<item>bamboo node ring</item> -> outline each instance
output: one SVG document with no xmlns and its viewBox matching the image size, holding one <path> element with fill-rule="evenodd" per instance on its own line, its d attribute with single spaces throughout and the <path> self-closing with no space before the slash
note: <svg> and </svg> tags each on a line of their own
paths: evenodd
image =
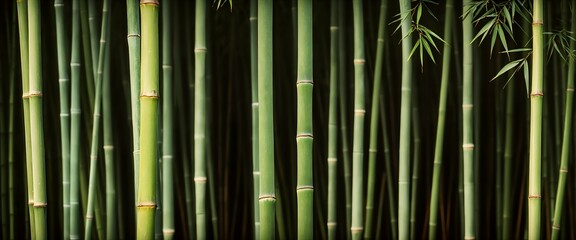
<svg viewBox="0 0 576 240">
<path fill-rule="evenodd" d="M 138 203 L 137 207 L 140 208 L 156 208 L 156 206 L 157 206 L 155 202 L 142 202 Z"/>
<path fill-rule="evenodd" d="M 129 34 L 128 33 L 127 38 L 137 37 L 135 38 L 140 38 L 141 37 L 140 34 Z"/>
<path fill-rule="evenodd" d="M 172 65 L 162 65 L 162 68 L 165 69 L 172 69 Z"/>
<path fill-rule="evenodd" d="M 560 230 L 560 226 L 555 224 L 553 224 L 552 229 L 559 230 Z"/>
<path fill-rule="evenodd" d="M 159 4 L 160 3 L 156 0 L 141 0 L 140 3 L 140 5 L 153 5 L 158 6 Z"/>
<path fill-rule="evenodd" d="M 327 225 L 329 227 L 336 227 L 337 225 L 337 223 L 335 222 L 328 222 Z"/>
<path fill-rule="evenodd" d="M 532 25 L 543 25 L 543 21 L 533 21 Z"/>
<path fill-rule="evenodd" d="M 562 173 L 567 173 L 568 171 L 568 169 L 566 168 L 560 168 L 559 172 Z"/>
<path fill-rule="evenodd" d="M 313 86 L 313 80 L 297 80 L 296 84 L 298 85 L 301 84 L 312 84 Z"/>
<path fill-rule="evenodd" d="M 472 109 L 473 108 L 473 104 L 462 104 L 462 108 L 465 109 Z"/>
<path fill-rule="evenodd" d="M 365 59 L 354 59 L 353 61 L 354 65 L 365 64 Z"/>
<path fill-rule="evenodd" d="M 272 201 L 276 201 L 276 199 L 275 195 L 265 194 L 267 195 L 261 195 L 259 196 L 259 200 L 265 200 Z"/>
<path fill-rule="evenodd" d="M 574 88 L 567 88 L 566 91 L 569 92 L 574 92 Z"/>
<path fill-rule="evenodd" d="M 351 232 L 355 233 L 356 232 L 362 232 L 364 228 L 362 227 L 351 227 L 350 230 L 351 228 Z"/>
<path fill-rule="evenodd" d="M 335 31 L 339 29 L 339 27 L 337 26 L 330 26 L 330 30 L 333 31 Z"/>
<path fill-rule="evenodd" d="M 173 229 L 163 229 L 162 232 L 168 234 L 174 234 L 175 232 L 175 230 Z"/>
<path fill-rule="evenodd" d="M 171 155 L 164 155 L 163 158 L 167 159 L 171 159 L 174 157 Z"/>
<path fill-rule="evenodd" d="M 251 106 L 255 107 L 259 106 L 259 103 L 257 102 L 255 102 L 251 104 L 253 105 Z"/>
<path fill-rule="evenodd" d="M 544 96 L 544 93 L 541 91 L 537 91 L 532 93 L 531 92 L 531 96 L 535 97 L 540 96 L 540 97 Z"/>
<path fill-rule="evenodd" d="M 297 134 L 296 138 L 298 139 L 303 138 L 308 138 L 313 139 L 313 134 L 309 134 L 305 133 L 306 134 Z"/>
<path fill-rule="evenodd" d="M 330 158 L 327 158 L 327 160 L 329 163 L 332 162 L 337 162 L 337 158 L 332 157 L 328 157 Z"/>
<path fill-rule="evenodd" d="M 85 219 L 92 219 L 95 218 L 91 215 L 87 215 L 86 214 Z"/>
<path fill-rule="evenodd" d="M 369 153 L 377 153 L 377 149 L 370 148 L 369 151 Z"/>
<path fill-rule="evenodd" d="M 48 204 L 47 203 L 39 202 L 34 202 L 34 208 L 43 208 L 47 207 Z"/>
<path fill-rule="evenodd" d="M 377 42 L 384 42 L 384 39 L 383 38 L 379 38 L 378 37 Z"/>
<path fill-rule="evenodd" d="M 260 175 L 260 171 L 253 171 L 253 175 L 261 176 Z"/>
<path fill-rule="evenodd" d="M 196 47 L 195 49 L 194 47 L 194 52 L 196 53 L 207 52 L 207 48 Z"/>
<path fill-rule="evenodd" d="M 80 65 L 80 63 L 70 63 L 70 66 L 73 67 L 79 67 Z"/>
<path fill-rule="evenodd" d="M 367 112 L 366 111 L 365 109 L 355 109 L 354 112 L 355 114 L 359 115 L 363 115 Z"/>
<path fill-rule="evenodd" d="M 467 144 L 463 144 L 462 147 L 464 150 L 473 150 L 474 148 L 474 144 L 470 143 L 465 143 Z"/>
<path fill-rule="evenodd" d="M 195 177 L 194 180 L 194 182 L 204 183 L 207 182 L 207 178 L 205 177 Z"/>
<path fill-rule="evenodd" d="M 309 190 L 314 190 L 314 186 L 310 185 L 306 185 L 302 186 L 297 186 L 297 193 L 298 191 Z"/>
<path fill-rule="evenodd" d="M 42 96 L 42 92 L 40 91 L 31 91 L 28 93 L 28 97 L 40 97 Z"/>
<path fill-rule="evenodd" d="M 29 200 L 28 203 L 28 205 L 33 205 L 34 203 L 34 201 L 33 200 Z"/>
<path fill-rule="evenodd" d="M 114 149 L 113 145 L 104 145 L 103 148 L 105 150 L 113 150 Z"/>
<path fill-rule="evenodd" d="M 529 195 L 528 198 L 531 199 L 539 199 L 542 197 L 539 195 Z"/>
<path fill-rule="evenodd" d="M 255 21 L 259 18 L 255 17 L 249 17 L 249 20 L 251 21 Z"/>
<path fill-rule="evenodd" d="M 67 117 L 71 115 L 67 113 L 60 113 L 60 117 Z"/>
<path fill-rule="evenodd" d="M 152 91 L 144 93 L 141 93 L 140 98 L 150 98 L 155 99 L 159 98 L 159 95 L 157 91 L 153 90 Z"/>
<path fill-rule="evenodd" d="M 467 240 L 475 240 L 475 237 L 465 236 L 464 239 Z"/>
<path fill-rule="evenodd" d="M 61 82 L 67 82 L 70 80 L 67 78 L 59 78 L 58 81 Z"/>
<path fill-rule="evenodd" d="M 61 3 L 56 3 L 55 2 L 54 7 L 62 7 L 65 5 Z"/>
</svg>

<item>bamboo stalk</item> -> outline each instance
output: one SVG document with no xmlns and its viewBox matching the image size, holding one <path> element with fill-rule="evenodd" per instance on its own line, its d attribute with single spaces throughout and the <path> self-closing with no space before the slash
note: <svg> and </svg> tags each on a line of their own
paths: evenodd
<svg viewBox="0 0 576 240">
<path fill-rule="evenodd" d="M 296 133 L 297 153 L 297 182 L 298 228 L 298 239 L 313 239 L 313 219 L 314 207 L 313 200 L 314 190 L 312 166 L 313 138 L 313 110 L 312 106 L 313 80 L 313 40 L 312 11 L 313 9 L 311 0 L 298 0 L 297 9 L 298 7 L 298 27 L 297 76 L 297 80 L 296 84 L 297 92 L 297 129 Z"/>
<path fill-rule="evenodd" d="M 504 149 L 504 157 L 503 198 L 502 221 L 502 239 L 507 239 L 511 237 L 512 227 L 511 216 L 512 218 L 512 171 L 513 147 L 514 109 L 514 81 L 511 81 L 507 87 L 506 100 L 506 115 Z"/>
<path fill-rule="evenodd" d="M 261 223 L 260 234 L 260 239 L 274 239 L 275 235 L 276 203 L 274 166 L 274 141 L 273 86 L 273 0 L 258 0 L 258 91 L 259 113 L 258 131 L 259 131 L 259 164 L 261 171 L 261 177 L 259 198 L 260 216 Z"/>
<path fill-rule="evenodd" d="M 412 172 L 412 178 L 410 202 L 410 239 L 415 239 L 416 229 L 416 207 L 418 188 L 419 174 L 419 170 L 421 151 L 421 138 L 420 121 L 418 103 L 418 88 L 414 87 L 413 89 L 414 93 L 413 95 L 412 114 L 412 122 L 413 146 L 413 156 L 414 162 Z"/>
<path fill-rule="evenodd" d="M 158 10 L 159 2 L 156 0 L 140 0 L 142 32 L 141 76 L 142 76 L 140 96 L 141 105 L 140 112 L 141 125 L 140 132 L 140 147 L 141 151 L 139 169 L 139 185 L 137 211 L 137 239 L 151 239 L 154 235 L 154 229 L 156 201 L 156 189 L 157 149 L 156 145 L 158 124 L 159 72 L 158 19 Z"/>
<path fill-rule="evenodd" d="M 118 237 L 117 214 L 116 204 L 117 200 L 116 186 L 114 150 L 112 119 L 112 109 L 111 105 L 112 99 L 111 93 L 110 64 L 110 47 L 106 47 L 105 51 L 104 70 L 102 78 L 102 93 L 103 127 L 103 145 L 105 165 L 106 209 L 106 239 L 115 239 Z"/>
<path fill-rule="evenodd" d="M 337 166 L 338 160 L 337 155 L 338 133 L 337 124 L 338 102 L 339 72 L 338 65 L 340 56 L 338 51 L 339 45 L 338 36 L 339 32 L 339 22 L 338 9 L 341 4 L 339 0 L 332 0 L 331 3 L 330 17 L 331 21 L 330 26 L 330 79 L 329 108 L 328 131 L 328 156 L 327 160 L 328 170 L 328 198 L 327 217 L 328 239 L 332 240 L 336 238 L 337 222 L 337 186 Z"/>
<path fill-rule="evenodd" d="M 195 174 L 194 174 L 196 205 L 196 213 L 197 239 L 206 239 L 207 226 L 206 221 L 206 182 L 208 181 L 206 173 L 206 114 L 206 56 L 207 52 L 206 41 L 206 0 L 196 0 L 195 39 L 194 53 L 195 57 L 195 72 L 194 117 L 194 168 Z"/>
<path fill-rule="evenodd" d="M 8 223 L 10 227 L 8 237 L 9 235 L 9 239 L 15 239 L 15 231 L 16 227 L 15 222 L 15 215 L 14 217 L 15 210 L 14 203 L 15 199 L 14 190 L 14 174 L 15 176 L 14 167 L 14 121 L 15 117 L 14 108 L 15 77 L 16 56 L 15 51 L 16 41 L 15 26 L 12 29 L 12 43 L 11 41 L 12 48 L 10 51 L 10 55 L 12 62 L 10 65 L 9 86 L 9 103 L 8 117 L 9 115 L 8 124 L 8 208 L 9 208 L 8 212 L 9 218 Z"/>
<path fill-rule="evenodd" d="M 463 158 L 463 174 L 464 196 L 464 238 L 467 239 L 475 238 L 476 234 L 476 228 L 475 223 L 476 217 L 474 213 L 475 200 L 474 193 L 474 145 L 473 98 L 473 48 L 471 44 L 473 37 L 473 31 L 472 16 L 469 14 L 463 18 L 463 77 L 462 98 L 463 124 L 462 122 L 463 134 L 462 142 Z M 471 4 L 470 0 L 463 1 L 463 12 L 467 12 Z"/>
<path fill-rule="evenodd" d="M 575 66 L 576 62 L 571 56 L 568 60 L 568 71 L 566 89 L 564 123 L 561 154 L 560 157 L 560 166 L 558 180 L 556 200 L 554 206 L 554 213 L 552 229 L 552 239 L 554 240 L 559 239 L 562 216 L 562 212 L 568 172 L 569 157 L 571 141 L 571 137 L 573 113 L 574 86 Z M 571 31 L 576 32 L 576 12 L 574 12 L 576 5 L 576 0 L 572 0 L 572 9 L 573 7 L 572 18 Z M 570 42 L 570 49 L 575 49 L 576 45 L 574 42 Z"/>
<path fill-rule="evenodd" d="M 374 233 L 373 226 L 374 217 L 373 216 L 376 174 L 376 163 L 378 140 L 378 134 L 379 102 L 382 85 L 382 70 L 385 39 L 385 25 L 387 10 L 387 0 L 381 0 L 380 5 L 380 10 L 378 26 L 376 57 L 373 89 L 372 94 L 372 99 L 370 121 L 369 157 L 368 168 L 367 188 L 365 229 L 364 236 L 365 239 L 372 239 Z"/>
<path fill-rule="evenodd" d="M 134 184 L 134 189 L 135 195 L 137 194 L 139 181 L 138 176 L 140 152 L 140 104 L 139 94 L 140 90 L 140 58 L 141 60 L 140 51 L 140 12 L 138 9 L 138 0 L 126 0 L 127 18 L 127 38 L 129 53 L 130 82 L 131 90 L 131 98 L 132 131 L 133 149 L 133 162 Z"/>
<path fill-rule="evenodd" d="M 66 32 L 64 24 L 64 2 L 61 0 L 54 0 L 54 6 L 56 18 L 56 26 L 58 49 L 58 68 L 59 80 L 60 102 L 60 117 L 62 164 L 63 214 L 63 233 L 66 239 L 69 237 L 69 230 L 70 226 L 69 213 L 70 208 L 69 201 L 69 183 L 70 146 L 70 135 L 69 90 L 69 77 L 67 64 L 70 50 L 66 36 Z"/>
<path fill-rule="evenodd" d="M 81 0 L 79 5 L 80 17 L 82 36 L 82 48 L 84 59 L 85 65 L 86 83 L 87 93 L 88 91 L 89 110 L 88 114 L 92 114 L 94 110 L 94 104 L 95 96 L 94 98 L 95 90 L 95 83 L 96 79 L 94 78 L 93 69 L 93 65 L 98 63 L 96 62 L 92 62 L 92 56 L 90 42 L 90 35 L 88 19 L 87 0 Z M 89 118 L 86 118 L 87 127 L 85 128 L 89 129 Z"/>
<path fill-rule="evenodd" d="M 80 25 L 79 0 L 73 0 L 72 7 L 72 46 L 70 63 L 71 73 L 71 98 L 70 111 L 71 115 L 70 140 L 70 165 L 69 169 L 70 181 L 70 226 L 69 239 L 80 239 L 80 218 L 79 218 L 81 210 L 79 204 L 79 172 L 80 124 L 80 115 L 81 111 L 80 100 L 80 43 Z"/>
<path fill-rule="evenodd" d="M 162 103 L 162 114 L 163 120 L 162 135 L 163 139 L 162 150 L 162 195 L 163 209 L 162 230 L 164 239 L 173 239 L 175 231 L 174 220 L 175 220 L 174 209 L 173 160 L 173 107 L 172 53 L 171 45 L 172 39 L 172 34 L 170 25 L 171 1 L 165 0 L 163 4 L 162 13 L 162 69 L 163 73 L 162 80 L 162 94 L 164 97 Z"/>
<path fill-rule="evenodd" d="M 400 127 L 399 156 L 399 195 L 398 206 L 399 212 L 398 216 L 399 226 L 399 239 L 409 239 L 409 218 L 410 208 L 409 204 L 410 190 L 410 149 L 411 139 L 410 129 L 411 123 L 412 79 L 412 63 L 409 57 L 413 44 L 410 34 L 411 24 L 410 5 L 410 0 L 400 0 L 400 13 L 402 21 L 401 25 L 402 31 L 402 57 L 403 61 L 402 68 L 401 100 Z"/>
<path fill-rule="evenodd" d="M 446 109 L 448 94 L 448 84 L 450 79 L 451 49 L 450 41 L 452 34 L 452 29 L 454 18 L 454 11 L 453 0 L 447 0 L 446 3 L 444 31 L 445 41 L 443 48 L 443 56 L 441 80 L 440 93 L 440 98 L 438 108 L 438 116 L 436 132 L 433 168 L 433 173 L 431 190 L 429 226 L 429 239 L 433 240 L 437 237 L 436 230 L 438 215 L 438 199 L 440 183 L 443 155 L 445 129 L 446 115 Z"/>
<path fill-rule="evenodd" d="M 528 196 L 528 239 L 539 239 L 541 236 L 541 219 L 540 215 L 541 207 L 541 159 L 542 111 L 544 76 L 544 66 L 543 20 L 543 0 L 534 0 L 533 5 L 533 19 L 532 26 L 533 36 L 532 71 L 532 82 L 530 98 L 530 132 L 529 155 L 529 173 Z"/>
<path fill-rule="evenodd" d="M 254 239 L 259 240 L 260 238 L 260 216 L 258 201 L 260 180 L 259 157 L 259 132 L 258 126 L 259 122 L 258 85 L 258 54 L 257 50 L 258 44 L 258 11 L 257 0 L 250 0 L 250 16 L 249 20 L 250 24 L 250 32 L 251 80 L 251 97 L 252 105 L 251 103 L 252 115 L 252 159 L 253 181 L 253 199 L 254 233 Z"/>
<path fill-rule="evenodd" d="M 34 182 L 34 215 L 36 239 L 43 239 L 47 238 L 46 208 L 47 207 L 46 186 L 46 173 L 45 162 L 43 118 L 42 111 L 43 106 L 42 99 L 42 63 L 41 40 L 41 17 L 39 0 L 30 0 L 28 3 L 28 24 L 29 36 L 28 44 L 29 52 L 29 74 L 30 82 L 28 95 L 30 107 L 30 126 L 31 146 L 33 165 L 32 171 Z"/>
</svg>

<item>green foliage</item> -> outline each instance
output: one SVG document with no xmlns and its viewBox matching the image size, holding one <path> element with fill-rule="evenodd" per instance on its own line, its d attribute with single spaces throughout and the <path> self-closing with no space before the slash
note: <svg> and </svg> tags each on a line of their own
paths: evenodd
<svg viewBox="0 0 576 240">
<path fill-rule="evenodd" d="M 570 49 L 570 42 L 575 41 L 574 36 L 573 38 L 573 33 L 565 29 L 558 29 L 560 30 L 555 30 L 551 32 L 544 32 L 544 35 L 548 36 L 547 46 L 547 50 L 548 60 L 550 60 L 553 54 L 556 53 L 567 63 L 568 58 L 574 58 L 575 55 L 574 50 Z"/>
</svg>

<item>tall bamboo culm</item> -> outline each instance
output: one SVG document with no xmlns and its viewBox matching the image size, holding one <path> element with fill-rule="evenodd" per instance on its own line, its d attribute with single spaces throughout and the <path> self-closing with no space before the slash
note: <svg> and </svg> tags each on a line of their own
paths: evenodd
<svg viewBox="0 0 576 240">
<path fill-rule="evenodd" d="M 103 121 L 103 145 L 105 165 L 105 175 L 106 217 L 106 239 L 113 239 L 117 238 L 117 233 L 118 229 L 116 211 L 117 200 L 116 185 L 114 151 L 112 121 L 112 103 L 110 71 L 110 47 L 106 47 L 103 74 L 101 81 L 102 81 L 102 99 Z"/>
<path fill-rule="evenodd" d="M 25 134 L 25 146 L 26 168 L 27 192 L 28 202 L 27 200 L 29 215 L 31 237 L 35 239 L 35 226 L 34 207 L 33 209 L 34 200 L 33 161 L 31 139 L 30 113 L 29 86 L 30 83 L 29 78 L 29 41 L 28 34 L 29 36 L 28 19 L 28 0 L 19 0 L 17 2 L 18 20 L 20 43 L 21 73 L 22 79 L 22 92 L 24 128 Z"/>
<path fill-rule="evenodd" d="M 64 12 L 64 2 L 61 0 L 55 0 L 54 5 L 56 20 L 56 32 L 58 47 L 57 45 L 59 82 L 60 102 L 60 116 L 62 164 L 62 191 L 63 213 L 63 235 L 68 239 L 70 226 L 69 217 L 70 204 L 69 203 L 69 185 L 70 143 L 70 130 L 69 87 L 68 58 L 69 48 L 65 25 Z"/>
<path fill-rule="evenodd" d="M 475 239 L 475 232 L 476 228 L 475 224 L 474 205 L 474 173 L 473 169 L 474 163 L 474 135 L 473 131 L 474 127 L 473 120 L 473 62 L 473 48 L 472 44 L 473 34 L 472 14 L 466 14 L 463 20 L 463 68 L 462 107 L 463 115 L 462 132 L 463 136 L 462 140 L 463 160 L 463 174 L 464 196 L 464 239 Z M 470 0 L 463 1 L 463 13 L 467 13 L 471 4 Z"/>
<path fill-rule="evenodd" d="M 370 116 L 370 131 L 368 161 L 368 168 L 366 208 L 366 213 L 364 237 L 366 239 L 372 239 L 374 234 L 373 226 L 374 218 L 374 202 L 376 175 L 376 162 L 378 141 L 378 129 L 380 93 L 382 86 L 382 74 L 385 37 L 385 31 L 387 7 L 387 0 L 381 0 L 378 26 L 378 30 L 374 79 L 372 95 L 372 102 Z"/>
<path fill-rule="evenodd" d="M 569 157 L 571 146 L 571 135 L 573 120 L 574 79 L 576 67 L 574 58 L 570 57 L 568 60 L 568 71 L 566 89 L 564 123 L 564 129 L 562 143 L 562 147 L 560 159 L 560 166 L 558 180 L 556 200 L 554 206 L 554 212 L 552 230 L 552 240 L 558 239 L 560 235 L 562 212 L 568 172 Z M 572 10 L 571 31 L 572 33 L 576 32 L 576 0 L 572 0 Z M 573 50 L 576 48 L 576 44 L 572 40 L 570 43 L 570 49 Z"/>
<path fill-rule="evenodd" d="M 140 61 L 141 57 L 140 55 L 141 47 L 140 38 L 141 40 L 140 31 L 140 12 L 138 8 L 138 0 L 126 0 L 127 18 L 127 38 L 129 53 L 130 84 L 131 92 L 131 105 L 132 127 L 133 152 L 134 186 L 134 193 L 137 194 L 138 190 L 138 177 L 140 153 L 140 101 L 139 97 L 140 89 Z"/>
<path fill-rule="evenodd" d="M 313 239 L 313 215 L 314 211 L 313 198 L 314 191 L 313 182 L 312 160 L 313 146 L 313 109 L 312 105 L 313 87 L 313 37 L 312 0 L 298 0 L 297 9 L 298 7 L 298 23 L 297 80 L 296 84 L 297 92 L 297 131 L 296 135 L 297 151 L 297 181 L 298 229 L 298 239 Z"/>
<path fill-rule="evenodd" d="M 207 180 L 206 169 L 206 95 L 206 56 L 207 52 L 206 41 L 206 0 L 196 0 L 195 27 L 195 44 L 194 48 L 195 62 L 194 74 L 195 72 L 194 117 L 194 169 L 195 195 L 197 239 L 206 239 L 207 228 L 206 219 L 206 184 Z"/>
<path fill-rule="evenodd" d="M 365 104 L 365 84 L 364 31 L 363 0 L 353 0 L 354 36 L 354 70 L 355 74 L 354 91 L 354 133 L 353 137 L 352 188 L 352 210 L 351 233 L 352 239 L 361 239 L 363 235 L 364 225 L 363 211 L 362 207 L 364 203 L 363 194 L 363 182 L 364 134 Z"/>
<path fill-rule="evenodd" d="M 103 77 L 105 65 L 105 55 L 108 44 L 109 22 L 109 15 L 108 8 L 111 0 L 105 0 L 103 4 L 102 11 L 103 15 L 101 28 L 100 44 L 98 54 L 98 63 L 97 70 L 95 75 L 96 83 L 93 119 L 90 155 L 90 160 L 87 207 L 85 218 L 85 229 L 84 233 L 85 239 L 90 239 L 92 235 L 92 228 L 95 216 L 94 215 L 94 207 L 96 200 L 96 186 L 98 182 L 97 173 L 98 148 L 99 144 L 101 112 L 102 108 L 102 93 Z"/>
<path fill-rule="evenodd" d="M 159 2 L 156 0 L 140 0 L 142 34 L 141 49 L 141 74 L 142 78 L 140 96 L 140 117 L 141 121 L 140 134 L 140 149 L 141 151 L 139 169 L 139 183 L 137 207 L 137 239 L 150 239 L 154 237 L 156 198 L 157 151 L 158 124 L 159 74 L 158 12 Z"/>
<path fill-rule="evenodd" d="M 249 20 L 250 24 L 250 45 L 251 67 L 251 86 L 252 130 L 252 158 L 253 180 L 253 203 L 254 225 L 254 239 L 259 240 L 260 228 L 260 214 L 258 202 L 260 180 L 259 159 L 259 130 L 258 126 L 259 122 L 258 85 L 258 20 L 258 9 L 257 0 L 250 0 L 250 16 Z"/>
<path fill-rule="evenodd" d="M 47 205 L 46 188 L 46 179 L 44 141 L 43 118 L 42 110 L 43 106 L 42 99 L 42 63 L 41 40 L 41 21 L 40 0 L 29 0 L 28 7 L 29 41 L 29 74 L 30 82 L 28 95 L 30 111 L 30 125 L 31 143 L 33 175 L 34 183 L 34 207 L 35 229 L 36 239 L 47 239 L 46 209 Z"/>
<path fill-rule="evenodd" d="M 328 171 L 328 196 L 327 219 L 328 239 L 332 240 L 336 238 L 337 222 L 337 189 L 338 137 L 337 112 L 338 114 L 338 96 L 339 74 L 338 63 L 339 65 L 339 53 L 338 49 L 339 45 L 338 37 L 339 31 L 339 17 L 338 12 L 340 5 L 340 0 L 331 0 L 331 8 L 330 17 L 331 21 L 330 28 L 330 79 L 329 108 L 328 131 L 328 155 L 327 159 Z"/>
<path fill-rule="evenodd" d="M 172 54 L 172 33 L 170 21 L 171 15 L 171 0 L 164 0 L 162 10 L 162 69 L 163 73 L 162 80 L 163 85 L 162 90 L 163 99 L 162 114 L 163 120 L 162 135 L 163 139 L 162 148 L 162 180 L 163 208 L 162 230 L 164 238 L 168 240 L 173 239 L 175 231 L 174 221 L 175 221 L 174 211 L 173 160 L 173 105 Z"/>
<path fill-rule="evenodd" d="M 398 220 L 398 234 L 399 239 L 408 239 L 410 233 L 409 229 L 410 199 L 410 161 L 411 153 L 410 149 L 411 139 L 411 114 L 412 110 L 411 105 L 412 98 L 411 94 L 412 88 L 412 61 L 409 57 L 413 44 L 410 34 L 411 25 L 410 0 L 399 0 L 400 8 L 402 36 L 402 72 L 401 95 L 400 131 L 399 152 L 399 179 Z"/>
<path fill-rule="evenodd" d="M 438 202 L 443 154 L 444 142 L 446 110 L 448 91 L 448 86 L 450 75 L 450 68 L 452 51 L 449 39 L 452 39 L 452 29 L 454 18 L 454 13 L 453 0 L 446 0 L 446 11 L 444 29 L 444 36 L 445 42 L 443 46 L 443 56 L 439 104 L 438 109 L 438 119 L 436 133 L 433 168 L 433 172 L 430 203 L 429 232 L 429 239 L 433 240 L 436 239 L 437 234 L 436 234 L 438 214 Z"/>
<path fill-rule="evenodd" d="M 259 164 L 261 175 L 259 196 L 260 218 L 260 239 L 274 239 L 275 235 L 276 204 L 274 162 L 274 128 L 273 124 L 274 120 L 273 111 L 273 43 L 272 39 L 273 31 L 273 0 L 258 0 L 258 92 L 259 114 L 258 122 L 259 140 Z"/>
<path fill-rule="evenodd" d="M 80 99 L 80 77 L 81 71 L 80 66 L 80 46 L 81 42 L 80 35 L 80 23 L 79 0 L 73 0 L 72 5 L 72 45 L 70 62 L 71 74 L 71 98 L 70 111 L 71 115 L 70 128 L 70 165 L 69 169 L 70 183 L 70 219 L 70 226 L 69 239 L 80 239 L 80 216 L 81 210 L 80 206 L 79 177 L 79 173 L 80 125 L 80 114 L 81 110 Z"/>
<path fill-rule="evenodd" d="M 544 57 L 543 20 L 544 17 L 543 0 L 534 0 L 533 5 L 533 17 L 532 28 L 533 34 L 532 39 L 533 43 L 532 64 L 532 75 L 530 101 L 530 129 L 529 152 L 528 210 L 528 239 L 540 239 L 541 235 L 541 219 L 540 215 L 541 209 L 541 166 L 542 118 L 544 74 Z"/>
</svg>

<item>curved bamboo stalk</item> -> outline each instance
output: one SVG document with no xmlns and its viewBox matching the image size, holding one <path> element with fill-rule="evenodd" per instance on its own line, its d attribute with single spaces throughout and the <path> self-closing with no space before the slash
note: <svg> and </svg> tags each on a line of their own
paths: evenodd
<svg viewBox="0 0 576 240">
<path fill-rule="evenodd" d="M 141 76 L 142 76 L 140 96 L 141 105 L 140 112 L 141 125 L 140 132 L 140 147 L 141 151 L 139 169 L 139 183 L 137 209 L 137 239 L 150 239 L 154 237 L 155 221 L 156 194 L 157 156 L 158 114 L 159 82 L 159 60 L 158 27 L 158 12 L 159 2 L 156 0 L 140 0 L 142 32 Z"/>
<path fill-rule="evenodd" d="M 454 18 L 454 13 L 453 0 L 447 0 L 446 3 L 444 33 L 445 42 L 443 48 L 443 56 L 441 80 L 440 93 L 440 98 L 438 108 L 438 118 L 435 144 L 433 173 L 431 191 L 430 206 L 429 229 L 429 239 L 432 240 L 436 239 L 436 230 L 438 215 L 438 198 L 442 165 L 444 143 L 446 110 L 448 91 L 448 86 L 450 75 L 451 53 L 452 48 L 449 43 L 452 35 L 452 29 Z"/>
<path fill-rule="evenodd" d="M 253 180 L 253 203 L 254 225 L 254 239 L 259 240 L 260 238 L 260 215 L 258 203 L 260 175 L 259 164 L 259 136 L 258 126 L 259 122 L 258 86 L 258 54 L 257 50 L 258 44 L 258 11 L 257 0 L 250 0 L 250 39 L 251 73 L 251 97 L 252 105 L 251 103 L 252 113 L 252 158 Z"/>
<path fill-rule="evenodd" d="M 110 78 L 110 47 L 106 47 L 105 52 L 105 64 L 101 81 L 102 81 L 102 99 L 103 121 L 103 144 L 105 167 L 106 209 L 106 239 L 115 239 L 118 237 L 117 232 L 118 232 L 116 207 L 117 201 L 115 169 L 114 148 L 113 138 L 111 97 Z"/>
<path fill-rule="evenodd" d="M 332 0 L 330 16 L 331 20 L 330 29 L 330 79 L 329 108 L 328 131 L 328 156 L 327 160 L 328 170 L 328 198 L 327 217 L 328 239 L 332 240 L 336 238 L 337 222 L 337 186 L 337 166 L 338 160 L 337 155 L 338 141 L 337 116 L 338 110 L 337 106 L 338 102 L 339 73 L 338 69 L 339 53 L 339 40 L 338 36 L 339 32 L 339 21 L 338 11 L 341 4 L 339 0 Z"/>
<path fill-rule="evenodd" d="M 134 186 L 134 192 L 137 193 L 138 189 L 138 176 L 140 152 L 140 101 L 139 97 L 140 89 L 140 58 L 141 60 L 140 51 L 140 12 L 138 8 L 138 0 L 126 0 L 127 18 L 127 38 L 129 53 L 130 82 L 131 88 L 131 105 L 132 127 L 133 152 Z"/>
</svg>

